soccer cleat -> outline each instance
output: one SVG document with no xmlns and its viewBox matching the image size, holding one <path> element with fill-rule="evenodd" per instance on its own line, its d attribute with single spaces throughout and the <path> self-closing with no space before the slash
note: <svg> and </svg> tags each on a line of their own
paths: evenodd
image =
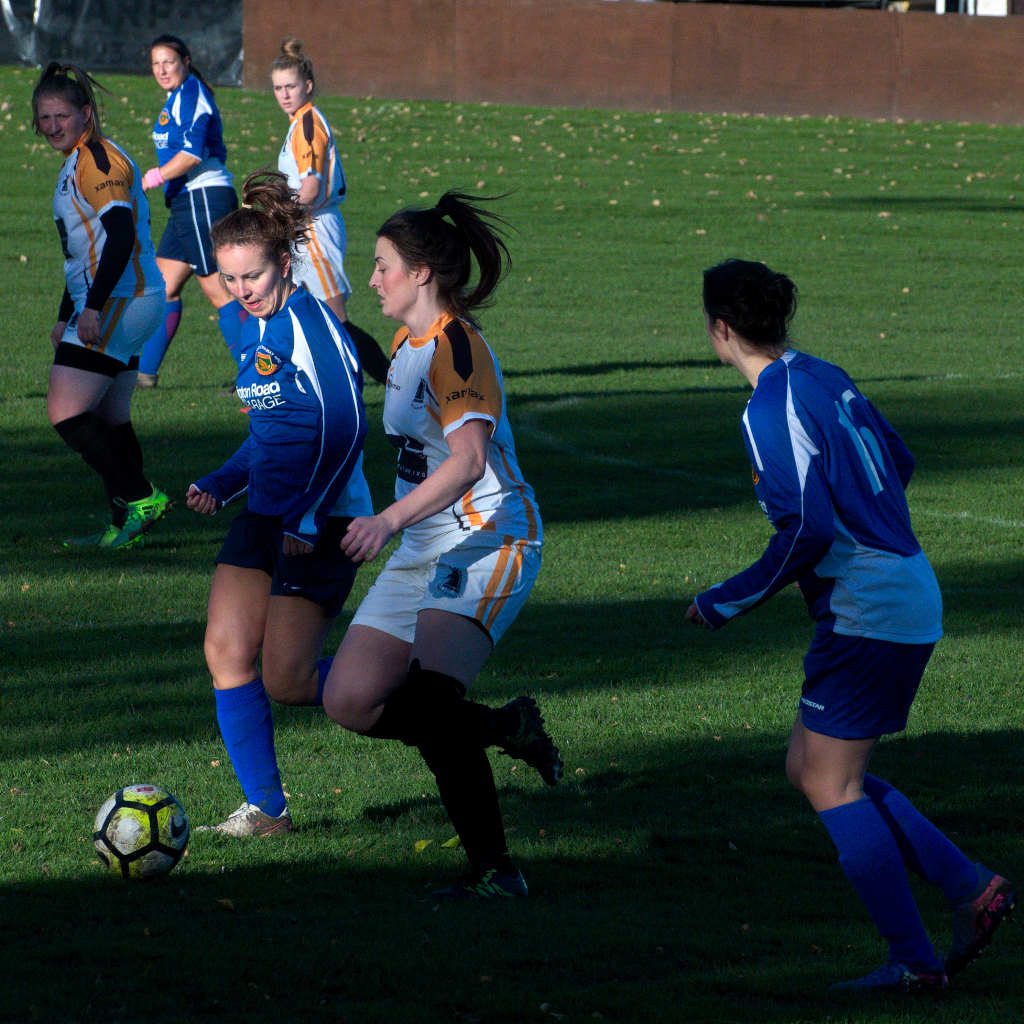
<svg viewBox="0 0 1024 1024">
<path fill-rule="evenodd" d="M 496 899 L 528 896 L 528 890 L 525 880 L 518 870 L 513 874 L 499 872 L 496 868 L 485 867 L 478 871 L 464 876 L 450 886 L 432 893 L 433 898 L 446 902 Z"/>
<path fill-rule="evenodd" d="M 127 510 L 127 516 L 118 536 L 109 546 L 115 548 L 120 548 L 129 546 L 168 512 L 172 504 L 168 495 L 154 486 L 150 496 L 135 501 L 125 502 L 120 499 L 114 500 Z"/>
<path fill-rule="evenodd" d="M 990 942 L 995 931 L 1014 909 L 1016 901 L 1016 894 L 1011 883 L 999 874 L 990 874 L 979 865 L 979 871 L 986 880 L 980 893 L 975 898 L 956 905 L 953 909 L 953 939 L 945 964 L 946 973 L 951 976 L 959 974 L 975 959 Z"/>
<path fill-rule="evenodd" d="M 914 971 L 901 962 L 890 962 L 860 978 L 833 984 L 830 989 L 834 991 L 893 992 L 939 992 L 945 990 L 949 983 L 946 973 L 941 969 L 934 971 Z"/>
<path fill-rule="evenodd" d="M 266 814 L 259 806 L 245 802 L 233 812 L 224 821 L 212 826 L 199 826 L 194 831 L 210 831 L 237 838 L 270 836 L 293 831 L 293 823 L 287 808 L 279 815 L 275 817 Z"/>
<path fill-rule="evenodd" d="M 158 374 L 151 373 L 138 372 L 136 380 L 136 388 L 143 389 L 152 389 L 157 387 L 158 383 Z"/>
<path fill-rule="evenodd" d="M 514 723 L 497 743 L 503 752 L 516 759 L 520 759 L 537 769 L 544 781 L 549 785 L 554 785 L 562 778 L 564 766 L 558 750 L 544 728 L 544 721 L 536 703 L 531 697 L 521 696 L 506 704 L 501 710 L 506 719 Z"/>
<path fill-rule="evenodd" d="M 69 538 L 63 541 L 64 547 L 99 547 L 106 548 L 111 547 L 121 532 L 119 528 L 110 523 L 100 532 L 83 537 Z"/>
</svg>

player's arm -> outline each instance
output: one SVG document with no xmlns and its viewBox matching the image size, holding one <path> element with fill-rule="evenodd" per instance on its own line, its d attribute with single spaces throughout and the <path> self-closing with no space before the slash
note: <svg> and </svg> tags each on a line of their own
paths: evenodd
<svg viewBox="0 0 1024 1024">
<path fill-rule="evenodd" d="M 136 230 L 132 211 L 127 207 L 118 205 L 110 207 L 101 214 L 100 219 L 106 233 L 106 237 L 95 276 L 87 294 L 84 308 L 79 317 L 77 328 L 79 339 L 86 343 L 99 339 L 101 313 L 114 288 L 126 270 L 136 244 Z"/>
<path fill-rule="evenodd" d="M 56 323 L 51 331 L 51 341 L 55 350 L 60 343 L 68 322 L 74 314 L 74 304 L 66 285 L 62 295 Z"/>
<path fill-rule="evenodd" d="M 776 531 L 759 559 L 746 569 L 696 597 L 693 603 L 695 613 L 686 617 L 717 630 L 733 617 L 751 610 L 788 585 L 803 577 L 825 556 L 834 541 L 831 496 L 821 470 L 820 457 L 811 457 L 802 474 L 797 471 L 793 437 L 787 417 L 781 412 L 775 415 L 748 407 L 746 424 L 748 449 L 758 472 L 756 492 L 766 514 Z"/>
<path fill-rule="evenodd" d="M 365 409 L 362 404 L 356 364 L 336 375 L 321 378 L 322 385 L 330 382 L 324 393 L 318 419 L 320 435 L 312 444 L 321 453 L 311 468 L 307 479 L 297 479 L 289 491 L 290 502 L 281 512 L 286 554 L 299 554 L 311 551 L 323 525 L 359 464 L 368 427 Z"/>
<path fill-rule="evenodd" d="M 901 484 L 905 490 L 909 483 L 916 465 L 916 460 L 905 443 L 896 431 L 880 413 L 875 409 L 875 413 L 882 430 L 882 438 L 892 457 Z"/>
<path fill-rule="evenodd" d="M 226 462 L 217 470 L 202 477 L 190 485 L 186 499 L 187 506 L 197 511 L 209 514 L 242 495 L 248 487 L 249 470 L 252 460 L 253 442 L 251 436 L 247 436 L 246 440 Z M 208 502 L 199 500 L 201 495 L 209 496 L 213 501 L 213 507 L 207 510 Z"/>
<path fill-rule="evenodd" d="M 395 534 L 453 505 L 482 477 L 486 467 L 486 456 L 492 428 L 491 422 L 483 419 L 471 419 L 446 436 L 450 454 L 435 471 L 400 499 L 374 516 L 353 519 L 342 542 L 342 550 L 354 561 L 371 561 Z"/>
<path fill-rule="evenodd" d="M 185 175 L 201 162 L 199 158 L 192 154 L 185 151 L 179 151 L 164 164 L 148 169 L 143 176 L 143 188 L 148 190 L 162 186 L 168 181 Z"/>
<path fill-rule="evenodd" d="M 323 126 L 312 110 L 308 110 L 302 117 L 291 135 L 292 154 L 300 179 L 298 199 L 302 205 L 310 206 L 315 205 L 320 196 L 322 177 L 326 163 L 328 148 L 328 138 Z"/>
</svg>

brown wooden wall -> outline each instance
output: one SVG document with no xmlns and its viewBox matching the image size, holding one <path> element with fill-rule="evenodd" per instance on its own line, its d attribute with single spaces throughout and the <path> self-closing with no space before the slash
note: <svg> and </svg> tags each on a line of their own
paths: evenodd
<svg viewBox="0 0 1024 1024">
<path fill-rule="evenodd" d="M 283 36 L 291 32 L 303 39 L 322 91 L 346 95 L 577 107 L 818 115 L 1024 123 L 1024 17 L 993 18 L 851 9 L 784 8 L 710 3 L 643 3 L 578 0 L 293 0 L 284 7 L 269 0 L 244 0 L 245 86 L 262 89 Z"/>
</svg>

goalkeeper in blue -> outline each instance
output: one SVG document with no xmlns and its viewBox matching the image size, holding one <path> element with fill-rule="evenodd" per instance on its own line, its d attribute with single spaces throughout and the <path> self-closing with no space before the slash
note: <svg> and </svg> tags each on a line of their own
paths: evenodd
<svg viewBox="0 0 1024 1024">
<path fill-rule="evenodd" d="M 222 283 L 249 315 L 242 328 L 236 391 L 248 408 L 248 437 L 221 468 L 197 480 L 187 491 L 187 507 L 209 515 L 244 494 L 246 508 L 233 520 L 218 558 L 210 593 L 204 652 L 213 681 L 218 725 L 246 800 L 213 830 L 230 836 L 269 836 L 293 829 L 276 759 L 270 699 L 293 705 L 319 705 L 330 661 L 319 657 L 325 639 L 352 586 L 357 565 L 339 548 L 352 517 L 372 514 L 369 491 L 362 472 L 362 450 L 367 427 L 358 357 L 345 329 L 326 305 L 294 283 L 291 268 L 296 248 L 304 244 L 310 216 L 278 171 L 251 175 L 243 185 L 243 205 L 214 224 L 211 237 Z"/>
<path fill-rule="evenodd" d="M 788 328 L 796 308 L 796 288 L 789 278 L 757 262 L 730 260 L 704 271 L 703 298 L 707 332 L 717 357 L 745 377 L 753 389 L 741 422 L 758 501 L 776 531 L 760 559 L 741 572 L 697 596 L 684 615 L 690 622 L 716 630 L 792 583 L 799 585 L 816 627 L 804 664 L 805 679 L 785 762 L 788 780 L 807 797 L 838 850 L 839 863 L 890 948 L 885 964 L 866 975 L 833 987 L 854 990 L 941 990 L 979 954 L 1016 902 L 1014 888 L 1004 877 L 969 859 L 898 790 L 866 770 L 879 737 L 903 730 L 926 665 L 941 632 L 941 597 L 936 578 L 913 533 L 904 492 L 914 468 L 914 458 L 894 430 L 841 368 L 789 348 Z M 943 890 L 953 916 L 953 943 L 944 959 L 932 947 L 910 889 L 907 868 Z"/>
</svg>

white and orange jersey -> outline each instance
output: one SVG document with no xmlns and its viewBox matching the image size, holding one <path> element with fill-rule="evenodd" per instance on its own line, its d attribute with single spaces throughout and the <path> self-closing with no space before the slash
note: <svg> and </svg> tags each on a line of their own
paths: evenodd
<svg viewBox="0 0 1024 1024">
<path fill-rule="evenodd" d="M 110 209 L 121 206 L 130 209 L 136 228 L 136 238 L 132 255 L 121 277 L 111 292 L 111 297 L 128 298 L 163 292 L 164 283 L 157 265 L 151 236 L 149 207 L 141 186 L 141 175 L 135 162 L 110 139 L 89 143 L 81 140 L 67 157 L 60 171 L 54 197 L 53 210 L 65 257 L 65 275 L 69 294 L 77 310 L 81 311 L 99 265 L 107 235 L 100 218 Z"/>
<path fill-rule="evenodd" d="M 404 530 L 403 542 L 432 547 L 446 537 L 455 542 L 476 531 L 485 531 L 500 538 L 539 545 L 542 541 L 542 524 L 533 491 L 520 472 L 507 414 L 501 371 L 492 349 L 469 323 L 446 314 L 433 323 L 426 336 L 414 339 L 406 327 L 395 334 L 384 406 L 384 426 L 390 442 L 399 449 L 395 496 L 398 500 L 437 469 L 450 453 L 445 437 L 470 420 L 482 419 L 492 425 L 485 470 L 481 479 L 453 505 Z"/>
<path fill-rule="evenodd" d="M 336 206 L 345 196 L 346 184 L 341 162 L 337 154 L 332 131 L 326 119 L 311 103 L 307 103 L 291 116 L 289 128 L 278 158 L 278 169 L 287 176 L 290 187 L 297 191 L 304 178 L 313 175 L 319 180 L 319 193 L 311 207 L 314 214 Z"/>
</svg>

